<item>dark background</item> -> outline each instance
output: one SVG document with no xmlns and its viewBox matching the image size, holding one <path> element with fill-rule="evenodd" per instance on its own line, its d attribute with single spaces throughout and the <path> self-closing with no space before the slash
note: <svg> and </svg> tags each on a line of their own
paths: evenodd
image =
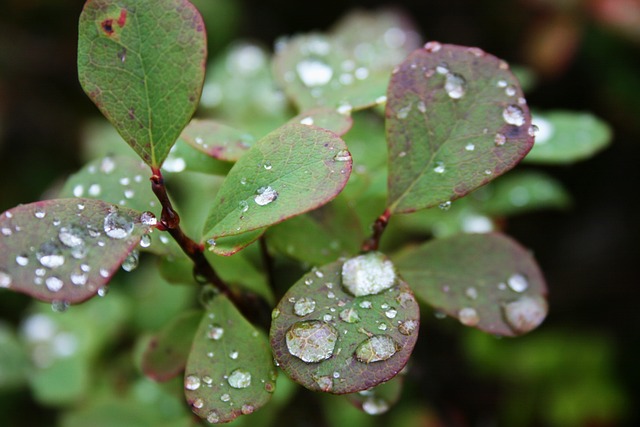
<svg viewBox="0 0 640 427">
<path fill-rule="evenodd" d="M 547 167 L 543 169 L 564 183 L 574 199 L 571 211 L 532 213 L 510 219 L 506 231 L 534 252 L 549 282 L 551 312 L 544 326 L 608 337 L 615 355 L 614 369 L 631 402 L 640 402 L 640 371 L 637 360 L 640 349 L 640 285 L 636 268 L 640 265 L 638 203 L 640 143 L 640 7 L 637 1 L 523 0 L 451 0 L 440 2 L 403 0 L 393 2 L 393 6 L 406 11 L 417 24 L 426 40 L 477 46 L 510 62 L 530 66 L 538 75 L 537 87 L 527 95 L 529 104 L 541 109 L 567 109 L 593 112 L 611 125 L 615 135 L 611 146 L 592 159 L 569 166 Z M 2 0 L 0 7 L 0 211 L 39 199 L 43 191 L 81 166 L 78 154 L 81 126 L 86 119 L 100 114 L 78 86 L 76 69 L 77 21 L 83 2 L 79 0 Z M 357 7 L 378 7 L 389 2 L 331 0 L 296 2 L 288 0 L 229 0 L 229 10 L 217 18 L 221 31 L 209 30 L 215 39 L 210 49 L 211 57 L 230 40 L 238 37 L 261 41 L 270 46 L 279 35 L 328 29 L 345 12 Z M 15 322 L 29 299 L 12 295 L 0 303 L 0 316 Z M 436 336 L 429 345 L 455 346 Z M 624 4 L 633 6 L 618 15 L 609 12 Z M 631 414 L 626 425 L 640 425 L 640 420 Z"/>
</svg>

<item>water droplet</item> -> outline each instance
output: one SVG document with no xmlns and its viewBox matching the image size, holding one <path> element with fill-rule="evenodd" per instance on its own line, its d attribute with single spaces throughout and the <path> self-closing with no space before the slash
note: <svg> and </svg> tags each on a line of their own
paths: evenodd
<svg viewBox="0 0 640 427">
<path fill-rule="evenodd" d="M 378 329 L 382 331 L 386 331 L 388 327 L 389 326 L 385 323 L 381 323 L 380 325 L 379 323 Z"/>
<path fill-rule="evenodd" d="M 1 270 L 0 271 L 0 288 L 9 288 L 12 282 L 12 276 L 7 273 Z"/>
<path fill-rule="evenodd" d="M 465 150 L 468 151 L 474 151 L 475 149 L 475 145 L 473 143 L 469 143 L 465 145 Z"/>
<path fill-rule="evenodd" d="M 298 316 L 305 316 L 313 312 L 316 306 L 316 302 L 312 299 L 307 297 L 303 297 L 294 303 L 294 313 Z"/>
<path fill-rule="evenodd" d="M 444 163 L 442 162 L 436 162 L 436 165 L 433 170 L 436 173 L 440 174 L 444 173 L 446 169 Z"/>
<path fill-rule="evenodd" d="M 528 131 L 528 135 L 534 138 L 539 130 L 538 126 L 536 124 L 532 124 L 529 128 Z"/>
<path fill-rule="evenodd" d="M 230 386 L 237 389 L 242 389 L 250 386 L 251 382 L 251 374 L 247 371 L 240 369 L 235 369 L 229 376 L 227 380 Z"/>
<path fill-rule="evenodd" d="M 515 301 L 505 304 L 504 309 L 505 318 L 513 330 L 518 333 L 525 333 L 531 331 L 541 324 L 546 316 L 548 310 L 548 306 L 546 300 L 539 296 L 532 297 L 530 296 L 524 296 Z"/>
<path fill-rule="evenodd" d="M 467 326 L 475 326 L 480 322 L 480 318 L 477 312 L 474 308 L 466 307 L 459 310 L 458 315 L 459 321 L 463 324 Z"/>
<path fill-rule="evenodd" d="M 42 266 L 49 268 L 55 268 L 59 267 L 65 263 L 65 259 L 61 252 L 59 247 L 53 243 L 49 242 L 42 245 L 39 250 L 36 254 L 36 257 Z"/>
<path fill-rule="evenodd" d="M 25 266 L 28 265 L 29 260 L 27 255 L 23 254 L 16 256 L 16 258 L 15 259 L 17 264 L 21 266 Z"/>
<path fill-rule="evenodd" d="M 452 205 L 452 202 L 450 201 L 446 201 L 441 203 L 437 206 L 442 210 L 445 211 L 449 210 Z"/>
<path fill-rule="evenodd" d="M 270 185 L 266 187 L 261 187 L 256 190 L 257 195 L 254 199 L 255 203 L 261 206 L 264 206 L 276 200 L 278 196 L 278 192 L 274 190 Z"/>
<path fill-rule="evenodd" d="M 504 145 L 506 141 L 506 137 L 505 135 L 501 133 L 497 133 L 495 136 L 494 141 L 496 146 L 500 146 Z"/>
<path fill-rule="evenodd" d="M 76 272 L 74 272 L 70 274 L 70 279 L 72 283 L 73 284 L 77 286 L 84 286 L 87 282 L 88 278 L 86 274 L 80 271 Z"/>
<path fill-rule="evenodd" d="M 396 273 L 392 262 L 382 254 L 375 251 L 349 259 L 343 264 L 342 271 L 342 278 L 343 284 L 350 293 L 356 297 L 377 294 L 392 287 L 396 282 Z"/>
<path fill-rule="evenodd" d="M 140 246 L 140 247 L 144 248 L 148 248 L 151 244 L 152 242 L 150 234 L 146 234 L 141 237 Z"/>
<path fill-rule="evenodd" d="M 117 211 L 118 210 L 113 209 L 105 218 L 104 223 L 104 230 L 107 235 L 108 236 L 115 239 L 124 239 L 130 235 L 134 228 L 134 223 L 128 218 L 122 215 Z"/>
<path fill-rule="evenodd" d="M 264 170 L 271 170 L 272 168 L 272 166 L 271 161 L 267 160 L 263 163 Z"/>
<path fill-rule="evenodd" d="M 227 393 L 220 395 L 220 400 L 224 402 L 226 402 L 230 401 L 231 398 L 229 394 Z"/>
<path fill-rule="evenodd" d="M 238 359 L 239 353 L 238 351 L 233 351 L 229 353 L 229 358 L 233 359 L 234 360 Z"/>
<path fill-rule="evenodd" d="M 185 377 L 184 381 L 184 385 L 185 389 L 190 390 L 196 390 L 200 387 L 201 383 L 201 381 L 199 377 L 195 375 L 189 375 Z"/>
<path fill-rule="evenodd" d="M 412 106 L 412 104 L 410 104 L 406 106 L 401 108 L 397 111 L 396 116 L 397 118 L 402 120 L 407 118 L 411 110 Z"/>
<path fill-rule="evenodd" d="M 89 187 L 88 192 L 88 194 L 93 197 L 96 197 L 100 195 L 101 191 L 101 186 L 98 184 L 93 184 Z"/>
<path fill-rule="evenodd" d="M 339 150 L 334 157 L 335 162 L 336 161 L 343 162 L 348 161 L 352 158 L 348 150 Z"/>
<path fill-rule="evenodd" d="M 506 88 L 508 84 L 507 81 L 503 80 L 498 80 L 496 84 L 497 87 L 502 88 Z"/>
<path fill-rule="evenodd" d="M 100 170 L 104 173 L 106 174 L 110 174 L 115 168 L 115 163 L 111 157 L 104 157 L 102 161 L 100 166 Z"/>
<path fill-rule="evenodd" d="M 66 312 L 69 307 L 69 303 L 67 301 L 61 300 L 53 300 L 51 303 L 51 310 L 57 313 L 62 313 Z"/>
<path fill-rule="evenodd" d="M 224 330 L 221 326 L 217 325 L 211 325 L 211 326 L 207 334 L 208 338 L 212 339 L 213 340 L 219 340 L 223 337 L 224 331 Z"/>
<path fill-rule="evenodd" d="M 202 399 L 201 398 L 197 398 L 193 401 L 192 406 L 197 409 L 201 409 L 204 405 L 204 403 Z"/>
<path fill-rule="evenodd" d="M 402 334 L 407 336 L 412 334 L 414 332 L 418 325 L 418 321 L 414 320 L 405 320 L 407 321 L 403 321 L 399 322 L 398 327 L 398 331 Z"/>
<path fill-rule="evenodd" d="M 519 293 L 523 292 L 527 290 L 529 284 L 525 276 L 521 274 L 514 274 L 508 278 L 507 283 L 510 289 L 514 291 Z"/>
<path fill-rule="evenodd" d="M 370 363 L 387 360 L 393 356 L 398 350 L 397 345 L 393 339 L 386 335 L 374 335 L 362 342 L 357 348 L 355 353 L 358 360 L 364 363 Z"/>
<path fill-rule="evenodd" d="M 241 406 L 241 411 L 243 415 L 248 415 L 254 412 L 255 409 L 254 406 L 248 404 L 245 404 Z"/>
<path fill-rule="evenodd" d="M 417 106 L 418 110 L 422 113 L 426 113 L 427 107 L 426 109 L 426 105 L 423 101 L 419 101 L 417 104 Z"/>
<path fill-rule="evenodd" d="M 332 326 L 325 322 L 316 320 L 300 322 L 294 323 L 286 333 L 286 342 L 289 353 L 307 363 L 313 363 L 328 359 L 332 356 L 338 337 L 338 333 Z"/>
<path fill-rule="evenodd" d="M 83 211 L 85 208 L 85 204 L 83 203 L 79 203 L 77 204 L 77 208 L 79 211 Z"/>
<path fill-rule="evenodd" d="M 322 61 L 315 59 L 306 59 L 296 64 L 296 70 L 299 77 L 305 86 L 312 87 L 324 86 L 330 81 L 333 75 L 333 70 L 329 65 Z"/>
<path fill-rule="evenodd" d="M 127 256 L 121 266 L 124 271 L 130 272 L 134 270 L 138 266 L 139 262 L 139 253 L 136 249 Z"/>
<path fill-rule="evenodd" d="M 41 219 L 45 217 L 46 216 L 46 212 L 40 207 L 36 207 L 34 212 L 34 216 L 39 219 Z"/>
<path fill-rule="evenodd" d="M 440 63 L 436 68 L 436 71 L 438 74 L 445 75 L 449 73 L 449 71 L 448 64 L 444 63 Z"/>
<path fill-rule="evenodd" d="M 97 295 L 100 297 L 105 297 L 108 293 L 109 290 L 108 286 L 100 286 L 97 291 Z"/>
<path fill-rule="evenodd" d="M 314 124 L 314 120 L 313 117 L 307 116 L 300 120 L 300 124 L 307 125 L 309 126 Z"/>
<path fill-rule="evenodd" d="M 446 76 L 444 88 L 450 98 L 455 99 L 460 99 L 465 95 L 466 91 L 466 81 L 461 75 L 453 73 L 447 73 Z"/>
<path fill-rule="evenodd" d="M 438 52 L 441 48 L 442 47 L 440 43 L 436 41 L 429 41 L 431 42 L 427 42 L 424 46 L 424 49 L 428 52 L 433 52 L 431 53 Z"/>
<path fill-rule="evenodd" d="M 360 321 L 361 320 L 358 312 L 353 308 L 346 308 L 340 312 L 339 316 L 341 320 L 347 323 L 356 323 Z"/>
<path fill-rule="evenodd" d="M 45 281 L 46 286 L 49 291 L 53 292 L 57 292 L 63 287 L 64 283 L 62 280 L 57 277 L 53 276 L 49 276 Z"/>
<path fill-rule="evenodd" d="M 513 85 L 508 85 L 505 89 L 505 94 L 508 96 L 514 96 L 517 92 L 517 90 L 515 86 Z"/>
<path fill-rule="evenodd" d="M 13 233 L 11 229 L 7 227 L 3 227 L 1 230 L 2 234 L 5 236 L 9 236 Z"/>
<path fill-rule="evenodd" d="M 126 199 L 132 199 L 135 195 L 135 191 L 131 189 L 128 189 L 124 191 L 124 195 Z"/>
<path fill-rule="evenodd" d="M 85 245 L 85 242 L 83 238 L 83 231 L 76 227 L 71 227 L 69 228 L 65 227 L 61 227 L 58 236 L 59 240 L 66 246 L 72 248 L 80 247 Z"/>
<path fill-rule="evenodd" d="M 372 303 L 369 301 L 368 301 L 364 300 L 366 301 L 362 301 L 359 303 L 359 307 L 365 309 L 370 309 L 372 307 Z"/>
<path fill-rule="evenodd" d="M 337 108 L 337 112 L 340 114 L 347 115 L 351 113 L 353 109 L 353 107 L 352 105 L 343 103 Z"/>
<path fill-rule="evenodd" d="M 279 309 L 277 308 L 276 308 L 272 311 L 271 316 L 273 320 L 274 318 L 274 320 L 279 317 L 281 313 Z"/>
<path fill-rule="evenodd" d="M 84 192 L 84 188 L 83 185 L 79 184 L 73 187 L 73 195 L 76 197 L 80 197 L 82 196 Z"/>
<path fill-rule="evenodd" d="M 247 201 L 243 200 L 239 202 L 239 206 L 241 213 L 247 212 L 249 208 L 249 205 Z"/>
<path fill-rule="evenodd" d="M 384 399 L 371 396 L 364 401 L 362 405 L 362 410 L 366 413 L 370 415 L 378 415 L 387 412 L 389 409 L 389 405 Z"/>
<path fill-rule="evenodd" d="M 386 317 L 391 319 L 395 318 L 398 312 L 397 311 L 395 308 L 391 308 L 384 312 Z"/>
<path fill-rule="evenodd" d="M 504 120 L 508 124 L 518 126 L 522 126 L 525 122 L 525 116 L 523 110 L 519 106 L 513 105 L 508 105 L 503 111 L 502 115 Z"/>
</svg>

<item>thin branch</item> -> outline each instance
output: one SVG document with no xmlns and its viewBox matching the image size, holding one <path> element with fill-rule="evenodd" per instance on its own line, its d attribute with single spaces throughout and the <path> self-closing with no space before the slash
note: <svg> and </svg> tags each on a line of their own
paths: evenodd
<svg viewBox="0 0 640 427">
<path fill-rule="evenodd" d="M 372 227 L 372 236 L 363 242 L 361 249 L 364 252 L 374 251 L 378 249 L 382 235 L 386 228 L 391 215 L 390 209 L 387 209 L 377 218 Z"/>
</svg>

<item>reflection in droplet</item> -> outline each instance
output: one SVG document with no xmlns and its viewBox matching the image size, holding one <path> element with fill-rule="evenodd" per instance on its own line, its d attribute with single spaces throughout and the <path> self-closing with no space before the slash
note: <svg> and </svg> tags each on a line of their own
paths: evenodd
<svg viewBox="0 0 640 427">
<path fill-rule="evenodd" d="M 397 345 L 391 337 L 387 335 L 374 335 L 362 342 L 357 348 L 355 353 L 358 360 L 364 363 L 370 363 L 387 360 L 393 356 L 398 350 Z"/>
<path fill-rule="evenodd" d="M 294 307 L 294 313 L 298 316 L 302 317 L 307 315 L 311 313 L 315 310 L 316 302 L 312 299 L 307 297 L 303 297 L 295 302 Z"/>
<path fill-rule="evenodd" d="M 514 274 L 508 278 L 507 283 L 510 289 L 514 291 L 519 293 L 523 292 L 527 290 L 529 284 L 525 276 L 521 274 Z"/>
<path fill-rule="evenodd" d="M 392 287 L 396 281 L 396 273 L 392 262 L 382 254 L 377 252 L 369 252 L 369 253 L 352 258 L 346 261 L 342 267 L 342 278 L 343 284 L 350 293 L 356 297 L 376 294 Z"/>
<path fill-rule="evenodd" d="M 201 383 L 201 382 L 200 378 L 194 375 L 189 375 L 185 377 L 184 381 L 184 385 L 185 389 L 190 390 L 196 390 L 200 387 Z"/>
<path fill-rule="evenodd" d="M 523 110 L 519 106 L 513 105 L 508 105 L 503 111 L 503 118 L 506 123 L 517 126 L 522 126 L 525 122 L 525 118 Z"/>
<path fill-rule="evenodd" d="M 103 227 L 106 234 L 108 236 L 115 239 L 124 239 L 130 235 L 134 228 L 134 222 L 129 218 L 120 214 L 118 210 L 114 208 L 110 212 L 105 218 Z"/>
<path fill-rule="evenodd" d="M 229 376 L 227 380 L 230 386 L 237 389 L 240 389 L 248 387 L 251 385 L 251 380 L 252 376 L 249 372 L 241 369 L 235 369 Z"/>
<path fill-rule="evenodd" d="M 292 325 L 286 333 L 286 343 L 289 353 L 307 363 L 314 363 L 330 358 L 333 354 L 338 336 L 338 332 L 329 324 L 323 321 L 313 320 L 314 321 L 297 322 Z"/>
<path fill-rule="evenodd" d="M 254 200 L 258 205 L 263 206 L 267 205 L 277 199 L 278 195 L 278 192 L 274 190 L 270 185 L 266 187 L 261 187 L 256 190 L 257 195 L 255 196 Z"/>
</svg>

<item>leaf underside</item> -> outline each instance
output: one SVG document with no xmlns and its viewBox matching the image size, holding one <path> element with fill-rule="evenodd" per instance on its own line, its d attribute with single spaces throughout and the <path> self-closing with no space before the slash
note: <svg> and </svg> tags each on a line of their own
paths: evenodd
<svg viewBox="0 0 640 427">
<path fill-rule="evenodd" d="M 206 35 L 203 21 L 198 11 L 187 0 L 122 0 L 116 3 L 109 0 L 88 0 L 84 7 L 79 22 L 78 68 L 80 82 L 85 92 L 115 127 L 125 140 L 147 164 L 153 167 L 160 167 L 182 130 L 188 123 L 198 104 L 204 79 L 206 56 Z"/>
<path fill-rule="evenodd" d="M 422 49 L 414 51 L 394 72 L 388 89 L 386 113 L 387 141 L 389 150 L 388 205 L 392 213 L 405 213 L 451 201 L 463 196 L 512 168 L 526 155 L 533 145 L 530 114 L 517 80 L 509 70 L 505 62 L 478 49 L 430 42 Z"/>
<path fill-rule="evenodd" d="M 484 234 L 461 234 L 446 238 L 433 240 L 419 247 L 410 249 L 398 255 L 394 260 L 398 269 L 410 285 L 419 299 L 465 324 L 496 335 L 511 336 L 521 335 L 537 327 L 547 314 L 546 285 L 537 263 L 528 251 L 510 238 L 498 233 Z"/>
<path fill-rule="evenodd" d="M 57 199 L 18 206 L 4 213 L 0 218 L 0 284 L 13 290 L 30 295 L 44 301 L 59 301 L 69 303 L 81 302 L 95 295 L 110 279 L 126 258 L 138 245 L 142 236 L 150 232 L 150 227 L 140 222 L 141 213 L 127 208 L 117 207 L 105 202 L 87 199 Z"/>
</svg>

